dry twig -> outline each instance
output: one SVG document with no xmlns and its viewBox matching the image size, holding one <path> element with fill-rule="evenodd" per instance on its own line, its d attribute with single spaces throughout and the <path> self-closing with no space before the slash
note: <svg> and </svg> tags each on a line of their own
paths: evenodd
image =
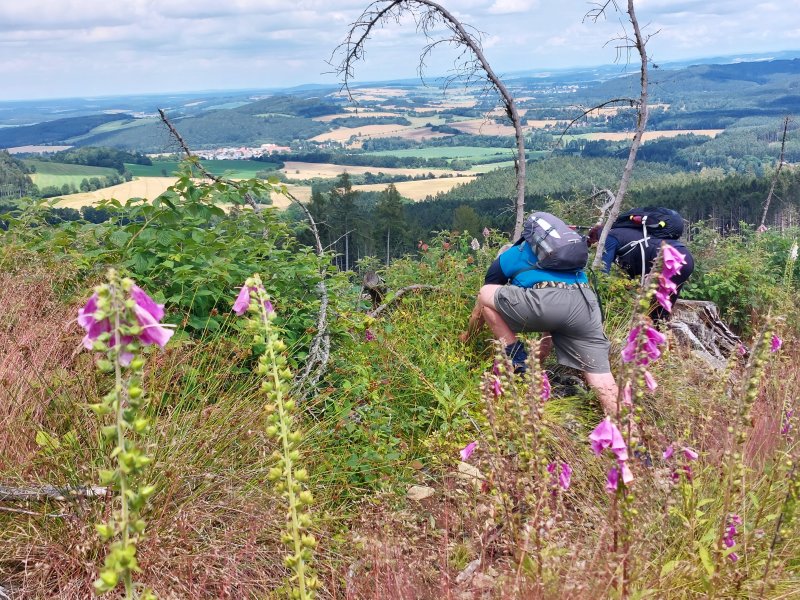
<svg viewBox="0 0 800 600">
<path fill-rule="evenodd" d="M 451 12 L 432 0 L 375 0 L 369 4 L 359 17 L 351 26 L 344 42 L 336 48 L 330 61 L 352 101 L 350 83 L 354 75 L 354 63 L 364 59 L 366 43 L 375 28 L 384 26 L 390 19 L 399 22 L 404 15 L 410 15 L 415 21 L 418 29 L 428 41 L 420 57 L 419 69 L 422 76 L 426 57 L 439 45 L 448 44 L 463 49 L 455 61 L 455 73 L 445 85 L 445 89 L 453 79 L 462 78 L 469 82 L 481 78 L 498 93 L 505 110 L 515 129 L 517 155 L 515 165 L 517 179 L 516 186 L 514 240 L 521 235 L 524 218 L 524 200 L 526 176 L 525 144 L 521 121 L 513 96 L 491 67 L 482 50 L 479 34 L 470 33 L 465 26 Z M 443 25 L 450 34 L 437 38 L 433 34 L 438 25 Z M 333 60 L 336 55 L 343 56 L 337 65 Z"/>
</svg>

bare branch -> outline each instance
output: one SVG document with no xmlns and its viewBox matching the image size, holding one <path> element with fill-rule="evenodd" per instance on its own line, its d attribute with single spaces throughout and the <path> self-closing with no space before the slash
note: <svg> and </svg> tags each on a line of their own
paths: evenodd
<svg viewBox="0 0 800 600">
<path fill-rule="evenodd" d="M 426 58 L 433 49 L 444 42 L 465 48 L 456 60 L 456 69 L 461 77 L 471 80 L 480 73 L 499 94 L 505 110 L 515 129 L 517 156 L 515 163 L 517 178 L 515 206 L 516 214 L 514 233 L 515 238 L 521 234 L 524 217 L 524 202 L 526 171 L 524 137 L 520 117 L 513 96 L 488 63 L 481 46 L 479 33 L 473 28 L 474 34 L 451 13 L 439 4 L 430 0 L 376 0 L 368 5 L 356 21 L 351 25 L 344 42 L 335 49 L 329 62 L 342 81 L 342 87 L 353 100 L 350 85 L 354 75 L 355 63 L 364 59 L 366 43 L 375 28 L 386 25 L 391 18 L 398 23 L 404 15 L 411 15 L 417 24 L 417 28 L 430 42 L 424 49 L 420 58 L 420 71 L 424 68 Z M 440 23 L 451 33 L 444 37 L 433 37 L 433 28 Z M 335 62 L 336 56 L 341 56 L 341 61 Z"/>
<path fill-rule="evenodd" d="M 766 228 L 765 223 L 768 211 L 774 195 L 775 188 L 777 184 L 780 173 L 784 163 L 786 136 L 787 138 L 787 133 L 790 117 L 786 115 L 784 122 L 780 154 L 777 168 L 774 174 L 767 197 L 765 202 L 758 230 L 762 231 Z"/>
<path fill-rule="evenodd" d="M 622 103 L 628 103 L 630 107 L 636 107 L 639 101 L 632 98 L 614 98 L 616 99 L 609 100 L 585 110 L 580 115 L 569 122 L 569 123 L 562 132 L 556 144 L 560 145 L 564 136 L 571 127 L 578 121 L 593 112 L 611 104 Z"/>
<path fill-rule="evenodd" d="M 598 241 L 596 253 L 591 265 L 596 269 L 600 267 L 609 230 L 619 214 L 621 206 L 627 190 L 635 163 L 637 153 L 642 141 L 649 114 L 648 109 L 648 76 L 646 46 L 646 40 L 643 36 L 634 10 L 634 0 L 627 0 L 627 13 L 634 32 L 635 46 L 640 56 L 640 82 L 641 92 L 637 107 L 637 123 L 629 154 L 613 204 L 610 209 L 608 217 L 604 225 Z M 609 1 L 619 10 L 614 0 Z M 604 10 L 609 5 L 608 1 L 602 8 Z"/>
<path fill-rule="evenodd" d="M 373 310 L 368 312 L 367 315 L 371 317 L 377 317 L 388 308 L 397 302 L 406 294 L 410 292 L 425 290 L 430 291 L 444 291 L 444 289 L 438 286 L 419 284 L 414 284 L 400 289 L 395 292 L 392 298 L 380 306 Z"/>
<path fill-rule="evenodd" d="M 203 166 L 198 157 L 191 152 L 188 146 L 180 134 L 167 117 L 164 110 L 159 108 L 158 110 L 161 120 L 167 127 L 171 135 L 173 136 L 184 151 L 188 158 L 191 159 L 204 176 L 209 179 L 218 183 L 225 183 L 237 189 L 241 189 L 241 185 L 237 182 L 224 178 L 219 177 L 211 173 Z M 254 211 L 259 212 L 262 208 L 248 192 L 244 197 L 246 201 Z"/>
<path fill-rule="evenodd" d="M 16 487 L 0 485 L 0 501 L 9 502 L 40 502 L 48 500 L 55 501 L 67 501 L 79 498 L 90 498 L 105 497 L 108 491 L 106 487 L 91 486 L 67 487 L 58 487 L 51 485 L 46 485 L 39 487 Z"/>
</svg>

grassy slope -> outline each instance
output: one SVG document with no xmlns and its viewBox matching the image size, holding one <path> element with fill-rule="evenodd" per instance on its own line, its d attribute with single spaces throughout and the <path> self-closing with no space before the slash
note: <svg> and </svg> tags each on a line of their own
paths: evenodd
<svg viewBox="0 0 800 600">
<path fill-rule="evenodd" d="M 110 168 L 49 162 L 32 159 L 25 159 L 24 161 L 27 165 L 36 167 L 36 173 L 31 174 L 31 178 L 36 185 L 40 187 L 49 186 L 60 186 L 66 183 L 71 183 L 78 186 L 84 178 L 96 177 L 101 178 L 117 174 L 117 170 Z"/>
<path fill-rule="evenodd" d="M 471 461 L 487 474 L 497 467 L 479 381 L 493 359 L 485 336 L 465 348 L 456 339 L 471 308 L 471 299 L 496 248 L 467 253 L 465 240 L 450 240 L 451 250 L 437 243 L 419 260 L 399 260 L 385 276 L 391 290 L 413 283 L 439 284 L 443 291 L 408 295 L 380 320 L 366 324 L 360 311 L 338 310 L 334 327 L 338 334 L 328 378 L 305 408 L 304 464 L 311 470 L 320 543 L 316 561 L 328 595 L 355 598 L 442 598 L 449 593 L 508 599 L 517 570 L 503 535 L 487 545 L 494 515 L 504 521 L 492 494 L 453 476 L 459 448 L 474 439 L 480 443 Z M 279 538 L 281 509 L 266 480 L 272 443 L 263 435 L 263 412 L 246 340 L 215 335 L 172 343 L 166 352 L 151 355 L 146 385 L 156 426 L 150 436 L 156 463 L 148 478 L 159 486 L 148 516 L 148 538 L 141 550 L 144 580 L 163 597 L 266 597 L 284 581 Z M 92 482 L 106 461 L 98 450 L 96 422 L 82 406 L 103 391 L 109 382 L 95 372 L 89 352 L 73 353 L 81 334 L 71 319 L 88 284 L 73 267 L 39 260 L 7 248 L 0 259 L 0 308 L 16 320 L 0 332 L 12 362 L 5 362 L 3 393 L 13 395 L 12 424 L 1 437 L 3 483 Z M 705 572 L 696 545 L 713 546 L 720 507 L 720 441 L 736 407 L 721 391 L 730 374 L 714 371 L 675 345 L 651 370 L 661 385 L 655 394 L 638 399 L 648 434 L 692 446 L 702 453 L 689 489 L 672 486 L 666 464 L 649 471 L 634 463 L 636 482 L 631 592 L 676 600 L 706 596 Z M 608 586 L 620 557 L 610 550 L 609 500 L 603 488 L 608 460 L 592 456 L 585 437 L 602 415 L 591 397 L 554 398 L 545 405 L 547 458 L 572 464 L 573 482 L 546 537 L 550 550 L 544 566 L 549 598 L 609 598 Z M 104 510 L 102 504 L 87 504 L 66 521 L 0 512 L 0 582 L 24 586 L 28 598 L 86 598 L 102 548 L 90 528 Z M 749 536 L 751 558 L 735 565 L 725 560 L 715 587 L 719 597 L 753 597 L 758 591 L 765 545 L 771 538 L 779 494 L 763 494 L 767 473 L 757 465 L 777 459 L 774 413 L 765 410 L 793 403 L 800 391 L 793 340 L 787 354 L 772 357 L 747 457 L 756 469 L 748 475 L 748 489 L 762 499 L 764 540 Z M 764 597 L 788 598 L 800 590 L 795 568 L 800 546 L 796 525 L 775 554 L 777 588 Z M 626 295 L 610 305 L 607 327 L 616 372 L 629 312 Z M 405 502 L 403 495 L 412 482 L 433 487 L 437 495 L 423 503 Z M 478 578 L 466 584 L 453 583 L 458 572 L 477 556 L 485 559 Z M 752 527 L 759 513 L 744 495 L 736 504 Z M 41 430 L 61 440 L 58 448 L 38 447 L 34 439 Z M 340 305 L 356 306 L 356 286 Z M 532 564 L 520 572 L 536 580 Z M 694 498 L 686 510 L 681 490 Z M 493 480 L 516 469 L 511 462 Z M 378 338 L 366 341 L 365 324 Z M 52 330 L 65 331 L 54 345 Z M 78 436 L 67 444 L 70 430 Z"/>
<path fill-rule="evenodd" d="M 246 179 L 255 177 L 256 173 L 260 171 L 266 171 L 278 168 L 277 164 L 273 163 L 245 160 L 203 160 L 202 165 L 213 174 L 236 179 Z M 180 162 L 174 161 L 164 161 L 154 160 L 152 165 L 126 164 L 126 168 L 136 177 L 159 177 L 163 176 L 162 170 L 166 170 L 167 177 L 179 171 Z"/>
</svg>

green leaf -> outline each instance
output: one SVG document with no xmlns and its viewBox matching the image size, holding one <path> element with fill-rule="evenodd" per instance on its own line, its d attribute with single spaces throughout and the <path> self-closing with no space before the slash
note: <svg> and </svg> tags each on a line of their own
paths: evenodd
<svg viewBox="0 0 800 600">
<path fill-rule="evenodd" d="M 665 563 L 662 567 L 660 572 L 660 576 L 663 577 L 672 572 L 679 563 L 679 560 L 672 560 Z"/>
<path fill-rule="evenodd" d="M 704 546 L 699 546 L 698 550 L 698 554 L 700 558 L 701 562 L 707 573 L 711 577 L 714 573 L 714 566 L 709 553 L 708 549 Z"/>
<path fill-rule="evenodd" d="M 109 242 L 116 247 L 121 248 L 125 246 L 131 238 L 131 234 L 124 230 L 118 230 L 109 235 Z"/>
<path fill-rule="evenodd" d="M 36 434 L 35 439 L 36 444 L 41 448 L 56 449 L 60 447 L 60 443 L 56 437 L 44 431 L 39 430 Z"/>
</svg>

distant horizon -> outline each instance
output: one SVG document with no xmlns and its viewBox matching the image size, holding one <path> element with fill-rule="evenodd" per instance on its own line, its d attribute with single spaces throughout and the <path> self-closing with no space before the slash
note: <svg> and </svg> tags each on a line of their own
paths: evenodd
<svg viewBox="0 0 800 600">
<path fill-rule="evenodd" d="M 45 96 L 24 98 L 0 99 L 0 105 L 43 101 L 96 100 L 110 100 L 137 97 L 149 97 L 238 94 L 253 93 L 269 93 L 284 92 L 303 87 L 338 88 L 341 84 L 335 80 L 327 83 L 312 81 L 308 82 L 267 87 L 216 88 L 157 91 L 140 91 L 128 93 L 57 96 Z M 737 62 L 760 62 L 772 60 L 789 60 L 800 57 L 800 47 L 770 51 L 708 55 L 682 59 L 668 59 L 656 63 L 662 67 L 673 68 L 703 64 L 731 64 Z M 501 77 L 515 78 L 531 73 L 557 73 L 618 67 L 624 69 L 626 65 L 611 63 L 585 64 L 569 66 L 522 69 L 502 73 Z M 384 79 L 354 80 L 350 85 L 354 88 L 379 84 L 419 81 L 419 77 L 400 77 L 392 79 Z M 446 77 L 442 74 L 435 75 L 427 74 L 425 80 L 430 81 Z M 630 72 L 638 72 L 638 63 L 632 63 L 628 65 Z M 100 112 L 113 109 L 104 108 Z M 713 61 L 726 61 L 717 63 Z"/>
<path fill-rule="evenodd" d="M 28 0 L 24 3 L 0 2 L 0 81 L 0 101 L 109 97 L 192 93 L 198 90 L 281 90 L 312 82 L 325 86 L 338 84 L 334 73 L 343 57 L 341 52 L 348 33 L 370 4 L 370 0 L 238 0 L 226 3 L 215 0 L 128 0 L 124 10 L 105 0 Z M 602 15 L 588 15 L 599 6 L 594 0 L 555 2 L 548 0 L 445 0 L 442 5 L 477 38 L 491 67 L 500 75 L 529 70 L 552 70 L 639 60 L 627 45 L 631 33 L 624 3 L 609 3 Z M 697 57 L 769 54 L 800 47 L 800 12 L 775 0 L 638 0 L 634 3 L 642 35 L 647 38 L 647 55 L 656 64 L 691 60 Z M 437 43 L 432 53 L 424 54 L 428 42 L 449 40 L 449 31 L 436 19 L 427 39 L 418 29 L 420 14 L 394 14 L 371 30 L 363 59 L 354 65 L 354 80 L 365 82 L 415 78 L 421 54 L 425 55 L 425 73 L 449 75 L 460 62 L 460 48 L 449 43 Z"/>
</svg>

